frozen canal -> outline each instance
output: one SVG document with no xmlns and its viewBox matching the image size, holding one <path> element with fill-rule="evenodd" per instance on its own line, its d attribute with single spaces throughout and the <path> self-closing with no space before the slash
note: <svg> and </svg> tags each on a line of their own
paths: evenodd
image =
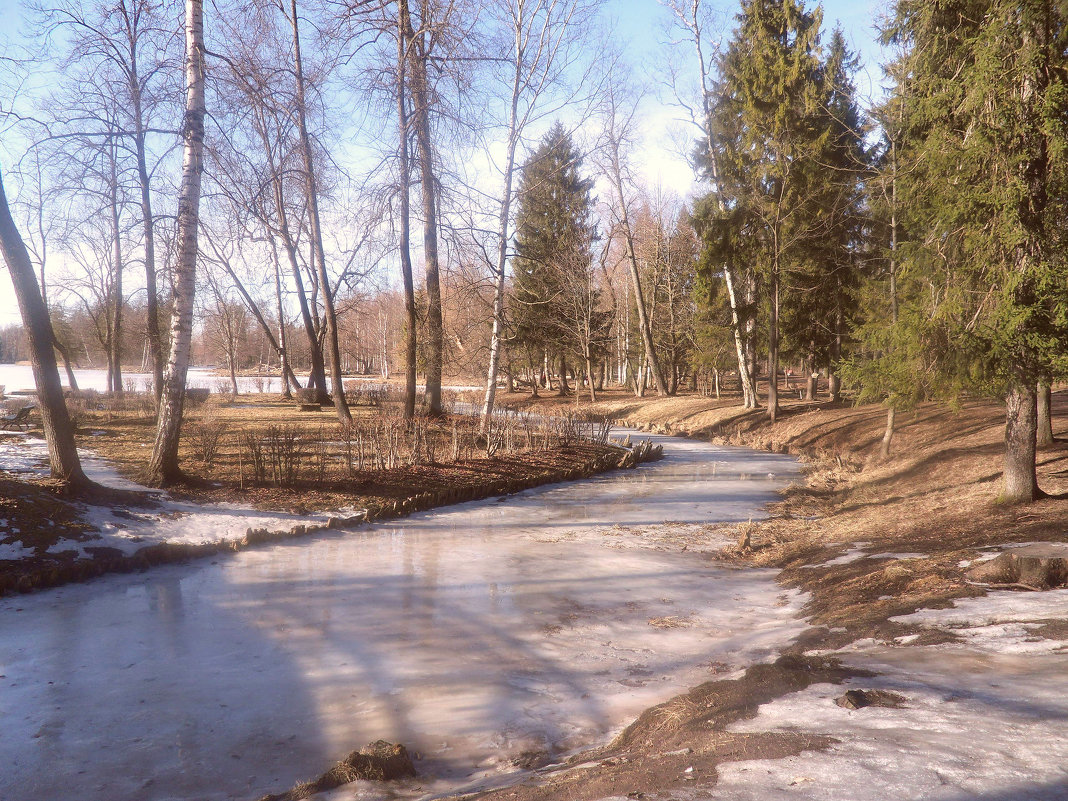
<svg viewBox="0 0 1068 801">
<path fill-rule="evenodd" d="M 220 558 L 0 600 L 0 798 L 96 800 L 253 799 L 320 774 L 349 751 L 377 738 L 403 743 L 419 755 L 420 780 L 399 789 L 405 797 L 506 780 L 515 760 L 526 763 L 605 741 L 647 707 L 699 682 L 771 655 L 800 631 L 800 597 L 782 592 L 770 571 L 730 570 L 705 554 L 723 543 L 690 542 L 695 523 L 752 518 L 798 470 L 790 458 L 661 438 L 667 445 L 663 462 L 582 482 L 464 505 L 346 534 L 304 539 Z M 382 798 L 382 788 L 368 788 L 368 798 Z"/>
</svg>

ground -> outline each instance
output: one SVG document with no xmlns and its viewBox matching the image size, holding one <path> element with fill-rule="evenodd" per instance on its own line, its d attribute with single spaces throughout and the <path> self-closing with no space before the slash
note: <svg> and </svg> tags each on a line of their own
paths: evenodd
<svg viewBox="0 0 1068 801">
<path fill-rule="evenodd" d="M 647 712 L 608 747 L 576 758 L 572 764 L 514 787 L 477 796 L 486 799 L 516 799 L 691 798 L 698 787 L 714 787 L 722 766 L 742 760 L 777 760 L 838 742 L 834 736 L 798 730 L 798 725 L 766 731 L 739 731 L 739 722 L 756 717 L 761 706 L 811 686 L 865 679 L 865 671 L 843 667 L 839 657 L 871 643 L 921 647 L 961 639 L 946 628 L 925 625 L 922 615 L 902 620 L 918 610 L 950 608 L 955 600 L 986 595 L 986 590 L 967 581 L 965 569 L 978 555 L 995 553 L 1016 542 L 1068 542 L 1068 503 L 1060 495 L 1068 491 L 1068 442 L 1061 440 L 1039 454 L 1039 485 L 1051 496 L 1028 505 L 1006 506 L 997 503 L 1003 442 L 1003 408 L 991 401 L 973 400 L 955 410 L 929 403 L 899 417 L 893 452 L 886 462 L 876 458 L 887 418 L 882 408 L 800 402 L 787 403 L 777 424 L 769 425 L 762 411 L 744 412 L 731 400 L 690 397 L 637 399 L 616 391 L 588 409 L 640 428 L 799 455 L 807 464 L 807 483 L 789 489 L 768 520 L 729 527 L 738 544 L 721 555 L 739 564 L 778 568 L 780 583 L 808 593 L 805 612 L 812 627 L 773 664 L 754 666 L 741 678 L 706 683 Z M 1045 640 L 1053 653 L 1062 653 L 1068 634 L 1068 607 L 1059 595 L 1050 606 L 1025 617 L 1026 640 Z M 1068 425 L 1068 392 L 1054 393 L 1054 432 L 1063 436 Z M 1041 799 L 1068 797 L 1068 782 L 1032 796 Z M 539 405 L 559 408 L 570 403 L 552 397 Z M 531 406 L 527 395 L 504 400 Z"/>
<path fill-rule="evenodd" d="M 842 737 L 815 727 L 761 723 L 766 713 L 826 686 L 879 685 L 878 671 L 857 667 L 860 662 L 887 664 L 903 657 L 882 653 L 891 646 L 918 658 L 924 647 L 964 641 L 972 630 L 932 625 L 918 610 L 945 609 L 985 595 L 987 590 L 968 581 L 967 566 L 1019 542 L 1068 542 L 1068 506 L 1060 495 L 1068 491 L 1068 444 L 1063 439 L 1039 454 L 1039 483 L 1050 496 L 1029 505 L 1007 506 L 997 503 L 1003 435 L 1003 409 L 996 403 L 976 399 L 953 409 L 931 404 L 899 416 L 892 457 L 882 462 L 876 457 L 886 419 L 883 408 L 799 401 L 787 403 L 777 424 L 769 425 L 761 412 L 744 412 L 733 399 L 718 400 L 697 396 L 640 399 L 618 392 L 604 394 L 597 405 L 582 404 L 583 413 L 605 414 L 636 427 L 799 455 L 807 465 L 807 483 L 789 489 L 768 520 L 731 526 L 726 532 L 736 544 L 719 555 L 735 564 L 776 568 L 782 585 L 806 592 L 808 629 L 776 662 L 751 667 L 743 676 L 711 681 L 646 712 L 610 745 L 530 777 L 521 784 L 479 796 L 488 799 L 690 798 L 695 788 L 711 788 L 744 760 L 782 760 L 840 748 Z M 1060 653 L 1055 644 L 1068 638 L 1067 610 L 1054 603 L 1033 605 L 1024 624 L 1026 642 Z M 289 508 L 293 502 L 279 489 L 234 487 L 233 476 L 222 488 L 194 482 L 181 490 L 189 496 Z M 100 424 L 104 450 L 112 458 L 131 453 L 138 442 L 137 426 Z M 65 509 L 49 486 L 22 487 L 18 509 L 34 520 L 51 502 Z M 499 399 L 503 404 L 542 410 L 573 409 L 575 401 L 514 395 Z M 422 470 L 397 473 L 399 496 L 432 481 L 449 481 Z M 1054 434 L 1068 432 L 1068 392 L 1054 393 Z M 342 496 L 301 493 L 300 506 L 336 508 Z M 61 511 L 55 525 L 69 529 L 71 539 L 86 535 L 75 515 Z M 1026 599 L 1055 593 L 1013 594 L 1006 606 L 1023 609 Z M 722 537 L 724 526 L 691 533 L 695 546 L 702 537 Z M 1057 798 L 1067 784 L 1035 798 Z M 874 698 L 904 698 L 890 688 Z M 923 688 L 912 687 L 915 699 L 923 698 Z M 10 504 L 0 517 L 16 515 Z M 17 488 L 5 484 L 3 496 Z"/>
</svg>

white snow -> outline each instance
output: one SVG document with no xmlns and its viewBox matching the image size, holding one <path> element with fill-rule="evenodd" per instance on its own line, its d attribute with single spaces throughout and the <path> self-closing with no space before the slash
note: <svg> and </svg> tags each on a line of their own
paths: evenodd
<svg viewBox="0 0 1068 801">
<path fill-rule="evenodd" d="M 855 543 L 855 547 L 840 556 L 819 564 L 805 565 L 806 568 L 815 568 L 840 565 L 850 564 L 868 556 L 864 549 L 871 544 L 864 542 Z"/>
<path fill-rule="evenodd" d="M 734 731 L 798 731 L 831 736 L 841 741 L 825 752 L 808 752 L 793 758 L 730 763 L 719 767 L 720 782 L 706 798 L 746 801 L 785 799 L 848 799 L 852 801 L 1001 799 L 1045 801 L 1068 798 L 1068 661 L 1063 640 L 1028 637 L 1044 619 L 1063 620 L 1068 612 L 1068 590 L 1029 594 L 1001 592 L 958 602 L 954 609 L 923 611 L 896 619 L 946 629 L 964 637 L 965 643 L 923 647 L 894 647 L 866 641 L 837 653 L 846 665 L 878 672 L 876 678 L 858 679 L 843 685 L 816 685 L 763 706 L 756 718 L 731 726 Z M 908 705 L 900 710 L 870 707 L 855 711 L 843 710 L 832 702 L 849 688 L 890 690 L 906 697 Z"/>
<path fill-rule="evenodd" d="M 34 554 L 34 549 L 23 546 L 21 540 L 17 540 L 11 543 L 0 543 L 0 560 L 17 560 L 29 557 Z"/>
<path fill-rule="evenodd" d="M 75 550 L 80 557 L 88 556 L 87 548 L 110 547 L 128 555 L 148 546 L 164 542 L 187 544 L 218 543 L 241 540 L 249 528 L 265 528 L 272 531 L 291 529 L 299 523 L 324 523 L 330 515 L 325 513 L 303 515 L 259 510 L 235 504 L 198 504 L 176 501 L 161 491 L 146 488 L 121 476 L 104 460 L 87 451 L 79 450 L 82 466 L 87 476 L 101 485 L 117 489 L 139 491 L 153 496 L 153 506 L 141 508 L 122 508 L 81 504 L 84 511 L 83 518 L 98 529 L 99 538 L 80 542 L 66 540 L 53 546 L 48 552 Z M 0 441 L 0 471 L 47 473 L 47 452 L 44 440 L 28 435 L 8 441 Z"/>
</svg>

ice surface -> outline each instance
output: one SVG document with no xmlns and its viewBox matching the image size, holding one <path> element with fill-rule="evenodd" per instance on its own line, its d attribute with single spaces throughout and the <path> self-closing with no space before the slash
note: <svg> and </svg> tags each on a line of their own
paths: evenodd
<svg viewBox="0 0 1068 801">
<path fill-rule="evenodd" d="M 606 739 L 648 706 L 704 680 L 772 656 L 801 630 L 799 595 L 781 591 L 769 571 L 731 569 L 670 544 L 695 533 L 694 523 L 751 518 L 798 469 L 791 459 L 671 440 L 664 461 L 586 481 L 417 515 L 404 522 L 252 549 L 233 556 L 103 579 L 0 602 L 0 765 L 0 798 L 77 798 L 81 801 L 252 798 L 319 774 L 352 749 L 378 737 L 401 742 L 420 754 L 419 771 L 448 781 L 422 781 L 404 793 L 501 780 L 521 752 L 545 750 L 553 756 Z M 226 520 L 241 514 L 220 509 L 213 513 Z"/>
</svg>

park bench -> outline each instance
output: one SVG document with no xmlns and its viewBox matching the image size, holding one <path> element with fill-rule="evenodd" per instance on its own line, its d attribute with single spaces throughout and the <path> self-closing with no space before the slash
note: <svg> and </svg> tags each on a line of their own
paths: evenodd
<svg viewBox="0 0 1068 801">
<path fill-rule="evenodd" d="M 20 408 L 17 412 L 0 417 L 0 429 L 5 430 L 15 426 L 29 426 L 29 416 L 34 407 L 31 404 Z"/>
</svg>

